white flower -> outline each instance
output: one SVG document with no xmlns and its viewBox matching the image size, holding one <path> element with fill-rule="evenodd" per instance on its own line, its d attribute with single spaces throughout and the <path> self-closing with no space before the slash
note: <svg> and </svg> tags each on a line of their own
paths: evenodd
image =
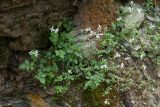
<svg viewBox="0 0 160 107">
<path fill-rule="evenodd" d="M 52 32 L 58 33 L 59 29 L 59 28 L 54 29 L 53 25 L 50 29 L 51 33 Z"/>
<path fill-rule="evenodd" d="M 86 32 L 91 31 L 91 28 L 86 28 L 85 30 Z"/>
<path fill-rule="evenodd" d="M 91 30 L 89 34 L 89 36 L 93 36 L 95 32 Z"/>
<path fill-rule="evenodd" d="M 117 22 L 118 21 L 122 20 L 122 17 L 118 17 L 120 18 L 117 18 Z"/>
<path fill-rule="evenodd" d="M 101 68 L 102 69 L 106 69 L 107 67 L 107 65 L 101 65 L 100 69 Z"/>
<path fill-rule="evenodd" d="M 138 13 L 141 13 L 142 11 L 141 7 L 140 9 L 139 7 L 137 10 Z"/>
<path fill-rule="evenodd" d="M 128 42 L 133 43 L 135 39 L 133 38 L 128 40 L 130 41 Z"/>
<path fill-rule="evenodd" d="M 132 1 L 129 3 L 133 4 L 135 2 Z"/>
<path fill-rule="evenodd" d="M 39 53 L 38 55 L 38 50 L 33 50 L 29 52 L 30 56 L 35 55 L 33 56 L 38 57 Z"/>
<path fill-rule="evenodd" d="M 98 24 L 97 31 L 101 32 L 102 31 L 102 27 L 103 26 L 99 25 Z"/>
<path fill-rule="evenodd" d="M 103 36 L 103 33 L 98 33 L 94 32 L 94 34 L 98 40 L 100 37 L 101 36 Z"/>
<path fill-rule="evenodd" d="M 109 105 L 110 105 L 110 103 L 108 99 L 105 99 L 104 104 Z"/>
<path fill-rule="evenodd" d="M 103 33 L 96 33 L 98 34 L 94 34 L 97 36 L 103 36 Z"/>
<path fill-rule="evenodd" d="M 156 89 L 152 88 L 152 91 L 155 92 L 155 90 Z"/>
<path fill-rule="evenodd" d="M 126 57 L 125 60 L 131 60 L 131 57 Z"/>
<path fill-rule="evenodd" d="M 101 37 L 98 35 L 96 35 L 96 38 L 99 39 Z"/>
<path fill-rule="evenodd" d="M 71 74 L 72 74 L 72 70 L 68 70 L 68 73 Z"/>
<path fill-rule="evenodd" d="M 117 52 L 115 56 L 115 58 L 120 57 L 122 56 Z"/>
<path fill-rule="evenodd" d="M 124 63 L 121 63 L 120 68 L 123 68 L 124 67 Z"/>
<path fill-rule="evenodd" d="M 93 31 L 91 28 L 86 28 L 85 31 L 89 34 L 90 38 L 92 36 L 94 36 L 99 39 L 101 35 L 102 37 L 103 35 L 103 33 L 97 33 L 102 31 L 99 31 L 102 29 L 100 25 L 99 25 L 97 29 L 98 32 Z"/>
<path fill-rule="evenodd" d="M 150 29 L 155 28 L 155 25 L 151 23 L 150 22 L 150 27 L 148 28 L 152 28 Z"/>
<path fill-rule="evenodd" d="M 54 27 L 52 26 L 50 29 L 51 32 L 54 31 Z"/>
<path fill-rule="evenodd" d="M 142 64 L 144 65 L 142 66 L 145 71 L 147 67 L 145 66 L 147 65 Z"/>
<path fill-rule="evenodd" d="M 133 8 L 132 7 L 128 7 L 130 14 L 133 10 Z"/>
</svg>

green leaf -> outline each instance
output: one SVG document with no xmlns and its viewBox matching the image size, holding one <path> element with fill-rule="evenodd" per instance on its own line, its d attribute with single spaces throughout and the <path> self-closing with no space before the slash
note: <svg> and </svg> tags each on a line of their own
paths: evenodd
<svg viewBox="0 0 160 107">
<path fill-rule="evenodd" d="M 54 89 L 57 94 L 61 94 L 65 93 L 68 89 L 68 87 L 66 86 L 55 86 L 55 88 Z"/>
<path fill-rule="evenodd" d="M 58 35 L 59 37 L 58 33 L 52 32 L 51 33 L 51 37 L 50 35 L 49 40 L 55 45 L 56 44 L 58 40 Z"/>
<path fill-rule="evenodd" d="M 63 59 L 64 59 L 66 53 L 62 50 L 56 50 L 55 52 L 57 57 L 58 56 Z"/>
<path fill-rule="evenodd" d="M 25 62 L 20 65 L 19 68 L 23 70 L 29 70 L 30 68 L 30 64 L 29 60 L 25 60 Z"/>
<path fill-rule="evenodd" d="M 45 84 L 46 82 L 46 74 L 42 72 L 39 72 L 36 77 L 42 84 Z"/>
<path fill-rule="evenodd" d="M 26 65 L 24 63 L 20 65 L 19 68 L 23 70 L 27 69 L 26 68 Z"/>
</svg>

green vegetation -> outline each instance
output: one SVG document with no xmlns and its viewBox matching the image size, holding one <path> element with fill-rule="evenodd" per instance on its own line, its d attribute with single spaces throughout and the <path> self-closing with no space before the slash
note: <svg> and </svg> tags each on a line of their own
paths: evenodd
<svg viewBox="0 0 160 107">
<path fill-rule="evenodd" d="M 154 4 L 153 0 L 146 0 L 145 7 L 146 12 L 153 12 L 155 10 L 154 5 Z"/>
<path fill-rule="evenodd" d="M 73 27 L 72 23 L 68 20 L 64 20 L 55 26 L 51 28 L 51 31 L 49 39 L 52 45 L 48 50 L 45 51 L 41 50 L 38 54 L 38 51 L 30 51 L 31 58 L 27 60 L 22 64 L 20 66 L 21 69 L 29 71 L 33 71 L 35 73 L 35 77 L 41 82 L 43 86 L 47 86 L 54 83 L 54 89 L 57 94 L 63 94 L 68 90 L 72 83 L 75 83 L 77 80 L 77 86 L 81 87 L 85 90 L 94 90 L 103 85 L 104 90 L 103 94 L 104 96 L 109 95 L 112 90 L 118 89 L 121 91 L 125 91 L 133 88 L 138 89 L 142 89 L 150 84 L 150 88 L 152 89 L 154 85 L 154 82 L 150 80 L 143 80 L 141 75 L 141 71 L 146 70 L 147 66 L 143 62 L 147 58 L 152 59 L 155 65 L 160 65 L 160 56 L 156 53 L 160 52 L 160 45 L 159 43 L 160 39 L 160 35 L 158 32 L 158 28 L 154 27 L 157 26 L 146 22 L 143 23 L 145 27 L 146 31 L 144 36 L 139 28 L 125 29 L 125 23 L 123 19 L 117 20 L 104 34 L 100 42 L 100 47 L 97 51 L 95 58 L 89 59 L 85 56 L 81 50 L 81 45 L 77 44 L 75 38 L 70 33 Z M 142 65 L 137 65 L 135 62 L 140 60 Z M 126 63 L 131 62 L 130 65 Z"/>
</svg>

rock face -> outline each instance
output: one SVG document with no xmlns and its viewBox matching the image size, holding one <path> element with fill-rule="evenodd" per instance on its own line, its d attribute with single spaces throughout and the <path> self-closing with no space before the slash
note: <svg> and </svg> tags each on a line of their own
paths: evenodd
<svg viewBox="0 0 160 107">
<path fill-rule="evenodd" d="M 27 50 L 35 48 L 44 48 L 47 44 L 47 37 L 45 34 L 47 28 L 59 21 L 62 18 L 67 16 L 71 16 L 75 12 L 75 8 L 72 4 L 74 0 L 25 0 L 1 0 L 0 3 L 0 37 L 8 37 L 13 39 L 9 42 L 10 47 L 15 50 Z"/>
<path fill-rule="evenodd" d="M 8 61 L 11 54 L 11 52 L 8 45 L 9 44 L 7 40 L 7 39 L 4 38 L 0 38 L 0 63 L 1 61 L 0 66 L 0 70 L 2 68 L 6 68 L 7 66 Z"/>
<path fill-rule="evenodd" d="M 144 19 L 144 13 L 142 9 L 142 7 L 137 4 L 133 4 L 135 3 L 131 4 L 131 7 L 125 7 L 131 10 L 128 10 L 132 12 L 125 18 L 125 28 L 127 29 L 131 29 L 137 27 L 139 27 Z"/>
</svg>

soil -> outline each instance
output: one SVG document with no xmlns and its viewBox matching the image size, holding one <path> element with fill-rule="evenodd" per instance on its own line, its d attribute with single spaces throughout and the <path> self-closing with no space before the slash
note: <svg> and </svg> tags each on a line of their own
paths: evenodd
<svg viewBox="0 0 160 107">
<path fill-rule="evenodd" d="M 76 25 L 80 27 L 81 28 L 92 28 L 96 29 L 98 26 L 99 25 L 103 26 L 104 27 L 108 26 L 116 19 L 116 15 L 118 10 L 118 4 L 117 4 L 111 0 L 87 0 L 84 4 L 82 3 L 79 7 L 79 12 L 75 17 L 75 21 Z"/>
</svg>

